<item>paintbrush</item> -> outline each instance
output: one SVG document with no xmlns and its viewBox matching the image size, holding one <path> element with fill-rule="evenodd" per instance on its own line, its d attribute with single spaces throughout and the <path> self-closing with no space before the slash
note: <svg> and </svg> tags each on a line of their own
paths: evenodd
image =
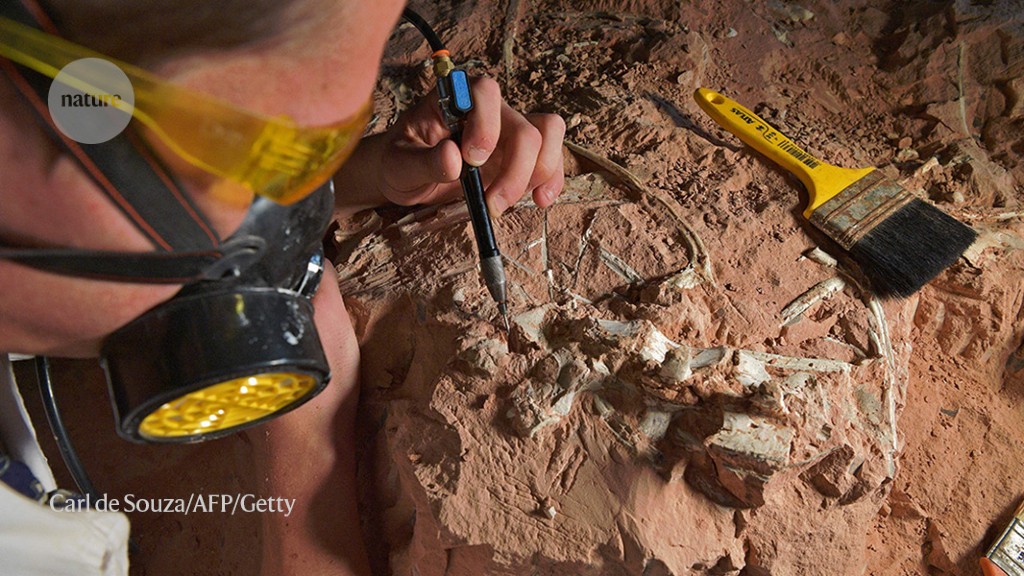
<svg viewBox="0 0 1024 576">
<path fill-rule="evenodd" d="M 1024 576 L 1024 501 L 1018 507 L 1012 519 L 1000 536 L 992 545 L 984 557 L 979 562 L 984 576 Z"/>
<path fill-rule="evenodd" d="M 874 168 L 847 169 L 831 165 L 815 158 L 745 107 L 711 90 L 700 88 L 693 94 L 699 106 L 718 123 L 749 145 L 798 177 L 807 189 L 810 201 L 803 213 L 804 217 L 849 252 L 869 280 L 873 291 L 881 297 L 905 297 L 914 293 L 955 261 L 974 241 L 977 235 L 975 231 L 930 204 L 919 199 Z"/>
</svg>

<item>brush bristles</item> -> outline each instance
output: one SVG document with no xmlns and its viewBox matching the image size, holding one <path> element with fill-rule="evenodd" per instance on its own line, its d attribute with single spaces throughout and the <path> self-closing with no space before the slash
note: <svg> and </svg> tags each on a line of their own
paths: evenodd
<svg viewBox="0 0 1024 576">
<path fill-rule="evenodd" d="M 961 254 L 973 243 L 977 236 L 975 231 L 931 205 L 918 199 L 914 199 L 881 222 L 851 247 L 850 253 L 859 264 L 871 283 L 874 292 L 881 297 L 906 297 L 911 295 L 958 259 Z"/>
</svg>

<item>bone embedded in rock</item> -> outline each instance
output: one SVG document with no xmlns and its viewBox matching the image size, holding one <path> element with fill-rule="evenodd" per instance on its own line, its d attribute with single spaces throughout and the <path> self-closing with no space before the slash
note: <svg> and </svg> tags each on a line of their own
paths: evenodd
<svg viewBox="0 0 1024 576">
<path fill-rule="evenodd" d="M 517 432 L 523 437 L 532 438 L 543 429 L 557 424 L 569 415 L 580 391 L 598 389 L 610 374 L 606 366 L 599 360 L 589 359 L 586 363 L 575 356 L 579 352 L 573 348 L 562 348 L 539 361 L 527 378 L 516 385 L 511 396 L 512 407 L 507 414 Z"/>
<path fill-rule="evenodd" d="M 743 413 L 725 412 L 722 429 L 707 439 L 707 454 L 713 462 L 717 483 L 737 499 L 736 505 L 740 507 L 757 507 L 764 504 L 764 490 L 769 480 L 774 473 L 788 464 L 794 433 L 792 429 L 772 422 L 767 419 Z"/>
<path fill-rule="evenodd" d="M 665 435 L 671 422 L 672 415 L 668 412 L 653 410 L 648 410 L 645 414 L 639 426 L 640 433 L 647 437 L 652 442 L 659 442 Z"/>
<path fill-rule="evenodd" d="M 833 451 L 803 473 L 800 477 L 823 495 L 832 498 L 840 498 L 852 490 L 857 482 L 854 471 L 860 462 L 855 459 L 855 453 L 852 447 L 844 444 Z"/>
<path fill-rule="evenodd" d="M 846 286 L 846 282 L 841 278 L 837 276 L 822 281 L 812 287 L 788 304 L 781 312 L 782 320 L 781 325 L 786 326 L 796 322 L 801 316 L 806 311 L 815 304 L 842 290 Z"/>
<path fill-rule="evenodd" d="M 726 347 L 722 346 L 720 347 L 702 349 L 694 355 L 690 363 L 690 367 L 694 370 L 698 370 L 714 366 L 725 361 L 731 351 Z"/>
<path fill-rule="evenodd" d="M 486 376 L 493 376 L 497 373 L 500 362 L 508 353 L 508 344 L 500 340 L 489 338 L 485 338 L 463 346 L 463 351 L 459 354 L 459 358 L 468 372 Z"/>
<path fill-rule="evenodd" d="M 678 348 L 681 346 L 668 338 L 650 322 L 645 320 L 626 322 L 611 320 L 598 320 L 598 326 L 605 332 L 625 345 L 626 349 L 632 349 L 642 360 L 660 363 L 664 362 L 668 351 Z"/>
<path fill-rule="evenodd" d="M 759 359 L 746 351 L 740 350 L 735 354 L 735 378 L 742 384 L 747 387 L 754 387 L 769 381 L 771 377 L 765 368 L 765 364 Z"/>
<path fill-rule="evenodd" d="M 794 435 L 793 430 L 764 418 L 744 413 L 724 412 L 722 429 L 708 439 L 707 443 L 712 452 L 730 455 L 725 459 L 735 466 L 744 466 L 762 473 L 769 473 L 788 464 L 790 451 Z"/>
<path fill-rule="evenodd" d="M 689 346 L 683 345 L 667 351 L 663 362 L 659 371 L 659 375 L 670 385 L 677 385 L 682 383 L 688 379 L 693 373 L 691 367 L 691 350 Z"/>
<path fill-rule="evenodd" d="M 529 346 L 538 349 L 548 349 L 549 347 L 544 332 L 545 318 L 547 314 L 552 307 L 548 305 L 544 305 L 510 317 L 513 335 L 515 339 L 521 340 Z"/>
</svg>

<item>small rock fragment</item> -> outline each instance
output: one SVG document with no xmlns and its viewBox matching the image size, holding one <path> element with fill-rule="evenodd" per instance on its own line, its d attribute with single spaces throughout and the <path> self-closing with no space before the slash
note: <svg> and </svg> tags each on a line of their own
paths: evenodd
<svg viewBox="0 0 1024 576">
<path fill-rule="evenodd" d="M 802 479 L 813 487 L 824 496 L 832 498 L 840 498 L 850 490 L 856 483 L 856 479 L 851 472 L 851 464 L 853 463 L 855 454 L 853 448 L 844 444 L 832 452 L 801 475 Z"/>
<path fill-rule="evenodd" d="M 499 363 L 508 353 L 508 345 L 504 341 L 487 338 L 479 341 L 465 348 L 459 356 L 460 364 L 468 373 L 486 376 L 492 376 L 497 372 Z"/>
<path fill-rule="evenodd" d="M 541 306 L 514 316 L 510 319 L 512 328 L 510 338 L 514 349 L 548 349 L 548 344 L 543 332 L 545 317 L 551 306 Z"/>
<path fill-rule="evenodd" d="M 928 517 L 927 515 L 917 503 L 905 491 L 894 489 L 888 497 L 887 502 L 890 508 L 890 515 L 894 518 L 903 520 L 906 519 L 911 519 L 915 520 Z"/>
<path fill-rule="evenodd" d="M 957 568 L 950 558 L 944 546 L 944 539 L 946 535 L 937 522 L 933 519 L 928 519 L 926 539 L 924 547 L 924 550 L 929 568 L 934 569 L 933 572 L 944 574 L 956 574 Z"/>
<path fill-rule="evenodd" d="M 544 497 L 539 504 L 540 512 L 543 516 L 549 520 L 553 520 L 557 515 L 557 509 L 555 501 L 549 497 Z"/>
<path fill-rule="evenodd" d="M 839 46 L 848 46 L 850 42 L 850 38 L 849 35 L 842 31 L 833 36 L 830 41 Z"/>
<path fill-rule="evenodd" d="M 714 465 L 703 469 L 714 473 L 714 477 L 698 481 L 688 473 L 688 481 L 716 501 L 738 507 L 757 507 L 764 504 L 764 487 L 775 472 L 788 464 L 794 433 L 790 428 L 772 423 L 764 418 L 741 413 L 725 412 L 721 429 L 705 440 L 707 455 Z M 735 502 L 722 502 L 721 490 L 727 491 Z"/>
</svg>

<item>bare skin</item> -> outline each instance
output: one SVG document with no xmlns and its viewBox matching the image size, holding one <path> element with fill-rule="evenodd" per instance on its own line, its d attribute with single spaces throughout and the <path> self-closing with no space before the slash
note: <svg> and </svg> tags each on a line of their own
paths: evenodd
<svg viewBox="0 0 1024 576">
<path fill-rule="evenodd" d="M 267 434 L 251 434 L 252 441 L 264 443 L 267 494 L 296 499 L 295 511 L 286 525 L 277 514 L 264 518 L 263 549 L 264 574 L 369 574 L 369 569 L 359 534 L 354 477 L 354 425 L 358 396 L 358 346 L 337 283 L 325 278 L 314 300 L 315 318 L 334 378 L 326 391 L 303 407 L 266 425 Z M 561 191 L 563 120 L 553 115 L 521 115 L 504 103 L 496 81 L 484 79 L 475 82 L 476 107 L 465 132 L 463 156 L 450 140 L 436 111 L 436 99 L 427 98 L 386 133 L 365 140 L 336 178 L 338 208 L 352 210 L 393 202 L 406 205 L 444 201 L 457 196 L 460 161 L 485 165 L 488 204 L 496 216 L 529 192 L 539 206 L 549 206 Z M 384 45 L 401 12 L 403 2 L 317 2 L 317 17 L 272 47 L 258 45 L 211 54 L 193 55 L 162 63 L 155 72 L 185 87 L 211 94 L 248 109 L 274 115 L 287 114 L 303 125 L 327 124 L 350 116 L 370 97 Z M 0 81 L 0 237 L 23 244 L 142 251 L 152 248 L 68 157 L 53 145 L 37 125 L 30 110 L 5 78 Z M 104 337 L 149 308 L 173 296 L 180 287 L 131 285 L 57 276 L 0 260 L 0 351 L 80 357 L 95 356 Z M 224 237 L 235 229 L 246 211 L 198 195 L 196 199 Z M 332 487 L 331 510 L 312 504 L 324 485 Z"/>
</svg>

